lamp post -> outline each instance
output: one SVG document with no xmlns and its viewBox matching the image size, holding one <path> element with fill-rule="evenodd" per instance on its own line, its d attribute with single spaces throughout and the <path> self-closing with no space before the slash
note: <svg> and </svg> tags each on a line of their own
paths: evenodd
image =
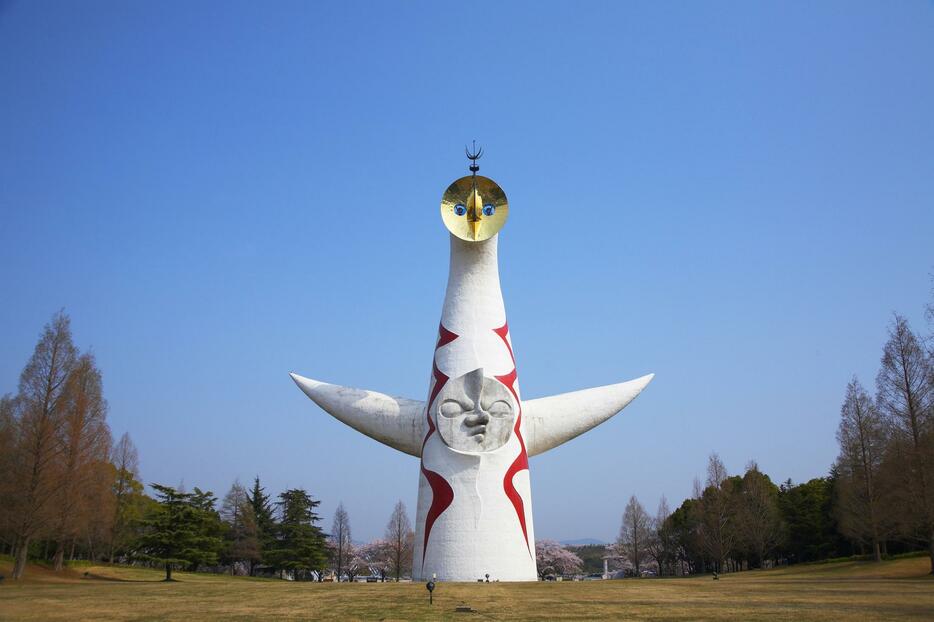
<svg viewBox="0 0 934 622">
<path fill-rule="evenodd" d="M 433 572 L 432 579 L 426 583 L 426 587 L 429 593 L 429 605 L 433 604 L 433 592 L 435 588 L 435 584 L 434 580 L 437 576 Z"/>
</svg>

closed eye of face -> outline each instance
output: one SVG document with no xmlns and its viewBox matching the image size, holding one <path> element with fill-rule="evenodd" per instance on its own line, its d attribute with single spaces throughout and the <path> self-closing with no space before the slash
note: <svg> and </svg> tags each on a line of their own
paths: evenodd
<svg viewBox="0 0 934 622">
<path fill-rule="evenodd" d="M 511 415 L 512 409 L 510 404 L 502 399 L 495 402 L 487 409 L 490 415 L 500 417 Z"/>
<path fill-rule="evenodd" d="M 462 415 L 470 409 L 456 400 L 452 399 L 448 399 L 441 404 L 439 411 L 442 416 L 450 418 Z"/>
</svg>

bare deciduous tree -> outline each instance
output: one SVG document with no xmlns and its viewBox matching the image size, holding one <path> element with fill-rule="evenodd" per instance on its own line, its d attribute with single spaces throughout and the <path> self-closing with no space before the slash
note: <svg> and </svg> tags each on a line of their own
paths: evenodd
<svg viewBox="0 0 934 622">
<path fill-rule="evenodd" d="M 401 577 L 411 572 L 414 537 L 404 503 L 400 499 L 395 506 L 385 531 L 385 539 L 388 543 L 390 551 L 390 563 L 389 572 L 398 583 Z"/>
<path fill-rule="evenodd" d="M 727 469 L 717 453 L 712 453 L 708 460 L 706 486 L 708 487 L 720 488 L 722 484 L 729 476 Z"/>
<path fill-rule="evenodd" d="M 56 512 L 53 536 L 55 537 L 54 570 L 62 571 L 66 547 L 82 534 L 88 534 L 92 522 L 106 521 L 112 513 L 100 506 L 101 502 L 109 502 L 110 498 L 102 493 L 112 485 L 107 470 L 101 468 L 108 460 L 111 443 L 110 431 L 106 421 L 107 404 L 103 397 L 101 375 L 91 354 L 83 354 L 77 361 L 68 378 L 60 405 L 63 411 L 60 433 L 60 459 L 57 465 L 62 483 L 55 498 Z"/>
<path fill-rule="evenodd" d="M 840 451 L 837 461 L 839 480 L 837 488 L 838 516 L 842 532 L 850 538 L 870 544 L 875 561 L 881 561 L 882 521 L 883 513 L 881 505 L 883 500 L 878 484 L 887 438 L 885 422 L 872 400 L 855 376 L 847 386 L 844 402 L 841 408 L 841 419 L 837 434 Z"/>
<path fill-rule="evenodd" d="M 238 563 L 242 563 L 243 574 L 248 574 L 248 571 L 261 557 L 257 523 L 247 490 L 240 484 L 239 480 L 235 480 L 223 501 L 220 512 L 221 519 L 228 525 L 226 558 L 230 563 L 231 574 L 235 574 Z"/>
<path fill-rule="evenodd" d="M 139 469 L 138 452 L 128 433 L 124 433 L 114 447 L 111 454 L 111 461 L 115 471 L 114 475 L 113 494 L 114 509 L 108 543 L 108 561 L 113 564 L 115 550 L 124 540 L 130 519 L 131 495 L 142 490 L 138 483 L 139 477 Z"/>
<path fill-rule="evenodd" d="M 898 481 L 904 489 L 900 496 L 908 502 L 904 512 L 899 512 L 900 530 L 903 536 L 927 544 L 931 561 L 931 571 L 934 575 L 934 429 L 934 373 L 931 356 L 922 346 L 919 340 L 911 330 L 906 319 L 896 314 L 889 331 L 889 338 L 884 347 L 880 370 L 876 380 L 878 406 L 891 425 L 893 449 L 888 453 L 902 461 L 897 470 L 901 475 Z"/>
<path fill-rule="evenodd" d="M 648 547 L 649 556 L 657 563 L 659 575 L 673 574 L 673 568 L 677 552 L 677 546 L 672 527 L 668 519 L 671 513 L 665 496 L 663 495 L 660 500 L 656 515 L 653 520 L 650 541 Z"/>
<path fill-rule="evenodd" d="M 651 519 L 637 498 L 633 495 L 628 502 L 623 515 L 621 527 L 617 543 L 617 552 L 632 565 L 637 576 L 641 573 L 641 569 L 649 555 L 649 548 L 652 537 L 652 530 Z"/>
<path fill-rule="evenodd" d="M 333 562 L 338 582 L 347 568 L 347 563 L 352 555 L 352 548 L 351 531 L 349 517 L 341 501 L 338 506 L 335 513 L 329 538 L 331 543 L 334 557 Z"/>
<path fill-rule="evenodd" d="M 718 571 L 723 571 L 724 563 L 731 553 L 735 534 L 732 523 L 733 513 L 730 496 L 731 490 L 727 470 L 717 454 L 713 453 L 709 458 L 707 470 L 707 486 L 700 497 L 701 505 L 700 535 L 705 551 L 714 561 Z"/>
<path fill-rule="evenodd" d="M 13 527 L 13 515 L 11 511 L 14 506 L 13 499 L 16 493 L 14 481 L 12 475 L 14 471 L 14 460 L 16 456 L 16 421 L 15 416 L 16 402 L 12 395 L 8 394 L 0 397 L 0 539 L 3 543 L 6 551 L 12 554 L 14 546 Z"/>
<path fill-rule="evenodd" d="M 54 516 L 52 503 L 62 484 L 57 465 L 61 455 L 60 431 L 64 420 L 62 402 L 67 381 L 77 359 L 77 350 L 72 341 L 69 317 L 63 312 L 58 312 L 45 327 L 33 354 L 23 370 L 19 380 L 17 433 L 15 455 L 10 475 L 16 490 L 10 501 L 16 552 L 12 577 L 19 580 L 25 571 L 30 540 L 48 526 Z"/>
</svg>

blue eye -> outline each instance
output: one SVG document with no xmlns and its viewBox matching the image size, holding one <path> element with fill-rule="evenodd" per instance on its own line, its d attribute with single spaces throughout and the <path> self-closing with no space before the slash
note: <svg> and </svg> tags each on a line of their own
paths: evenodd
<svg viewBox="0 0 934 622">
<path fill-rule="evenodd" d="M 491 216 L 495 214 L 495 206 L 491 204 L 487 204 L 483 206 L 483 210 L 482 211 L 485 216 Z"/>
<path fill-rule="evenodd" d="M 465 215 L 467 211 L 467 208 L 462 204 L 459 203 L 454 206 L 454 211 L 456 215 L 461 216 Z"/>
</svg>

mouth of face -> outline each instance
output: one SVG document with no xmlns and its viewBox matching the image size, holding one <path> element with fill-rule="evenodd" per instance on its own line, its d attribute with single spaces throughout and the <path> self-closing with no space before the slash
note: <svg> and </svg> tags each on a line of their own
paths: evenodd
<svg viewBox="0 0 934 622">
<path fill-rule="evenodd" d="M 481 443 L 485 437 L 486 428 L 486 424 L 482 423 L 471 425 L 465 423 L 467 430 L 467 436 L 473 438 L 477 443 Z"/>
</svg>

